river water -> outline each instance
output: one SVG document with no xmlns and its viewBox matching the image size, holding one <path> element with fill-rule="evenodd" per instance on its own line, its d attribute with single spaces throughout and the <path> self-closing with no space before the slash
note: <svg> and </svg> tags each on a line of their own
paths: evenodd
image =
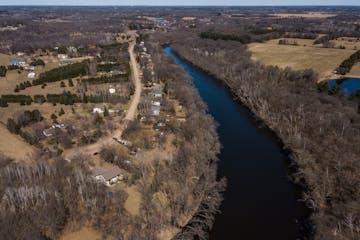
<svg viewBox="0 0 360 240">
<path fill-rule="evenodd" d="M 225 199 L 220 207 L 221 213 L 216 216 L 214 226 L 210 234 L 210 239 L 223 240 L 266 240 L 285 240 L 300 239 L 301 231 L 299 220 L 308 216 L 309 212 L 299 200 L 301 193 L 300 189 L 288 181 L 288 165 L 290 161 L 286 152 L 282 148 L 281 144 L 272 133 L 258 122 L 247 108 L 234 101 L 231 92 L 218 80 L 210 76 L 174 54 L 168 46 L 164 51 L 190 75 L 203 100 L 208 105 L 208 111 L 220 125 L 218 131 L 221 143 L 223 147 L 220 155 L 219 176 L 225 176 L 228 181 L 227 189 L 224 195 Z"/>
</svg>

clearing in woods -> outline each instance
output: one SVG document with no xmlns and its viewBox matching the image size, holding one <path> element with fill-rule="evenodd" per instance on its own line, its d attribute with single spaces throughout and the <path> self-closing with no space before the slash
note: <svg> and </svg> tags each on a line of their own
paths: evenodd
<svg viewBox="0 0 360 240">
<path fill-rule="evenodd" d="M 311 68 L 315 70 L 319 75 L 320 79 L 331 78 L 337 78 L 339 76 L 332 73 L 335 68 L 339 66 L 342 61 L 350 56 L 350 55 L 356 51 L 352 49 L 344 49 L 324 48 L 312 45 L 313 40 L 299 39 L 294 40 L 300 45 L 295 46 L 291 45 L 282 45 L 278 44 L 279 39 L 275 39 L 264 43 L 252 43 L 248 45 L 249 49 L 252 53 L 252 58 L 265 64 L 277 66 L 283 68 L 290 67 L 296 70 L 310 69 Z"/>
<path fill-rule="evenodd" d="M 0 123 L 0 144 L 1 154 L 5 155 L 6 156 L 10 156 L 14 159 L 19 160 L 29 161 L 29 156 L 33 155 L 34 149 L 34 148 L 23 140 L 20 136 L 10 133 L 6 127 L 6 126 Z"/>
</svg>

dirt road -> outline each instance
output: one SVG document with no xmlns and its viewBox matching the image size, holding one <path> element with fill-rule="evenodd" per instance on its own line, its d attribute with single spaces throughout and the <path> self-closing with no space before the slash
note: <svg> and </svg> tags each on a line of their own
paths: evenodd
<svg viewBox="0 0 360 240">
<path fill-rule="evenodd" d="M 119 138 L 126 127 L 128 122 L 133 120 L 136 116 L 137 107 L 140 101 L 142 88 L 140 75 L 139 73 L 139 69 L 134 52 L 134 48 L 136 41 L 135 37 L 136 32 L 131 32 L 131 39 L 129 43 L 130 66 L 131 68 L 133 81 L 135 86 L 135 91 L 130 104 L 129 108 L 126 112 L 125 120 L 120 128 L 114 131 L 110 136 L 106 136 L 99 139 L 96 143 L 88 145 L 82 147 L 78 147 L 64 151 L 64 155 L 65 159 L 71 160 L 75 155 L 82 153 L 89 154 L 93 154 L 100 151 L 103 146 L 110 145 L 117 142 L 113 139 L 114 137 Z"/>
<path fill-rule="evenodd" d="M 135 92 L 133 97 L 132 102 L 126 114 L 125 120 L 133 120 L 135 117 L 136 110 L 139 103 L 140 102 L 141 94 L 142 87 L 141 82 L 138 65 L 137 66 L 136 58 L 134 54 L 135 38 L 130 42 L 129 50 L 130 58 L 130 63 L 132 74 L 133 80 L 135 87 Z"/>
</svg>

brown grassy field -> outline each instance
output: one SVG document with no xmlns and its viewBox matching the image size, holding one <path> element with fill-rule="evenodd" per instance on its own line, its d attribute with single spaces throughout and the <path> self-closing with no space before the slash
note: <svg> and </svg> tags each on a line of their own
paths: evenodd
<svg viewBox="0 0 360 240">
<path fill-rule="evenodd" d="M 336 16 L 336 14 L 332 14 L 323 12 L 309 12 L 307 13 L 298 14 L 294 13 L 285 13 L 271 14 L 274 16 L 284 18 L 325 18 L 332 17 Z"/>
<path fill-rule="evenodd" d="M 34 104 L 22 106 L 16 103 L 11 103 L 10 102 L 9 107 L 0 109 L 0 122 L 6 124 L 7 119 L 9 118 L 13 118 L 17 113 L 21 113 L 25 111 L 25 110 L 29 110 L 31 111 L 37 109 L 41 112 L 41 113 L 46 119 L 50 119 L 50 115 L 53 113 L 58 114 L 59 113 L 61 108 L 63 108 L 65 112 L 65 114 L 59 118 L 59 120 L 64 119 L 70 116 L 72 111 L 71 108 L 73 107 L 71 106 L 62 105 L 58 104 L 55 106 L 49 103 L 38 104 Z M 76 108 L 77 110 L 81 110 L 82 109 Z"/>
<path fill-rule="evenodd" d="M 311 68 L 315 70 L 319 75 L 321 79 L 333 77 L 332 71 L 345 59 L 355 52 L 354 50 L 344 49 L 321 48 L 312 45 L 302 46 L 278 45 L 278 39 L 262 43 L 253 43 L 248 45 L 250 51 L 253 53 L 252 58 L 267 65 L 274 65 L 282 68 L 291 67 L 294 69 L 299 70 Z M 310 44 L 311 40 L 299 39 L 298 42 Z"/>
<path fill-rule="evenodd" d="M 335 43 L 335 46 L 338 47 L 343 46 L 347 49 L 352 50 L 360 50 L 360 39 L 348 37 L 342 37 L 329 41 Z"/>
<path fill-rule="evenodd" d="M 33 153 L 34 152 L 34 148 L 23 140 L 21 137 L 10 133 L 3 124 L 0 124 L 0 154 L 5 156 L 10 157 L 18 161 L 22 161 L 27 162 L 31 161 L 30 157 Z"/>
</svg>

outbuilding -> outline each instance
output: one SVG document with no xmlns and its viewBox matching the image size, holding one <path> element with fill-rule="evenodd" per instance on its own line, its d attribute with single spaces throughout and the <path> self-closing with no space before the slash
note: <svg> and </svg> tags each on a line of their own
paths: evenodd
<svg viewBox="0 0 360 240">
<path fill-rule="evenodd" d="M 93 109 L 93 113 L 104 113 L 104 108 L 100 107 L 94 107 Z"/>
<path fill-rule="evenodd" d="M 35 72 L 31 72 L 29 73 L 28 73 L 27 77 L 30 78 L 35 78 L 36 75 Z"/>
</svg>

